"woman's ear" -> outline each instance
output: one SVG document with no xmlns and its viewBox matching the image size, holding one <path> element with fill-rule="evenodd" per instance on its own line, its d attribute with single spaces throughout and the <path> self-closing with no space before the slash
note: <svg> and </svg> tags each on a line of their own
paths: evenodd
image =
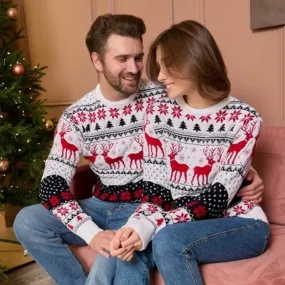
<svg viewBox="0 0 285 285">
<path fill-rule="evenodd" d="M 94 51 L 91 55 L 92 61 L 95 67 L 98 72 L 101 72 L 103 68 L 102 63 L 100 59 L 99 54 L 95 52 Z"/>
</svg>

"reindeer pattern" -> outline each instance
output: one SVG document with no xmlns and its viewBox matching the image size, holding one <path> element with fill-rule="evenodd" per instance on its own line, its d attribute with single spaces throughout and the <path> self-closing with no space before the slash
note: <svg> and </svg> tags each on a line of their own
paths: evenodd
<svg viewBox="0 0 285 285">
<path fill-rule="evenodd" d="M 239 156 L 242 155 L 246 148 L 248 143 L 255 143 L 256 138 L 253 133 L 256 127 L 256 123 L 243 124 L 243 125 L 240 129 L 240 135 L 234 140 L 227 144 L 219 145 L 210 144 L 203 146 L 197 144 L 194 148 L 192 144 L 187 144 L 171 140 L 172 139 L 164 139 L 167 157 L 168 173 L 169 182 L 177 184 L 186 185 L 193 187 L 204 187 L 210 185 L 216 174 L 224 164 L 230 166 L 235 164 Z"/>
</svg>

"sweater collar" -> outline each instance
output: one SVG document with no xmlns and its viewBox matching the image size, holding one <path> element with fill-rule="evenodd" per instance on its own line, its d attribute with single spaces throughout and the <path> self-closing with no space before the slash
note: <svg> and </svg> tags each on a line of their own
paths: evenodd
<svg viewBox="0 0 285 285">
<path fill-rule="evenodd" d="M 224 108 L 233 98 L 232 96 L 228 96 L 218 103 L 210 107 L 201 109 L 196 109 L 189 106 L 185 101 L 183 97 L 177 98 L 176 100 L 177 102 L 182 108 L 185 112 L 190 113 L 196 115 L 208 115 L 218 111 Z"/>
<path fill-rule="evenodd" d="M 120 101 L 110 101 L 104 97 L 104 96 L 101 91 L 100 84 L 100 83 L 96 85 L 95 92 L 96 99 L 100 100 L 103 103 L 108 107 L 115 107 L 120 108 L 125 106 L 133 101 L 137 93 L 131 95 L 125 99 L 124 99 Z"/>
</svg>

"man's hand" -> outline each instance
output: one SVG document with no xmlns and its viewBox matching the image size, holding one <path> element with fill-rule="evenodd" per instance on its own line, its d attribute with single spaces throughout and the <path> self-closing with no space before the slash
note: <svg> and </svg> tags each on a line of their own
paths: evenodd
<svg viewBox="0 0 285 285">
<path fill-rule="evenodd" d="M 142 246 L 142 242 L 139 236 L 133 229 L 126 227 L 127 228 L 122 228 L 116 232 L 116 234 L 111 243 L 110 248 L 111 255 L 116 257 L 122 260 L 129 261 L 132 259 L 135 250 L 140 249 Z"/>
<path fill-rule="evenodd" d="M 242 200 L 246 200 L 250 201 L 255 204 L 259 204 L 262 200 L 262 196 L 264 187 L 263 182 L 258 173 L 253 169 L 251 167 L 246 177 L 246 180 L 251 182 L 250 184 L 244 187 L 239 191 L 238 196 L 242 196 Z"/>
<path fill-rule="evenodd" d="M 105 230 L 98 233 L 94 236 L 89 245 L 93 250 L 97 252 L 103 256 L 107 258 L 111 256 L 110 255 L 108 252 L 110 252 L 110 244 L 116 232 L 114 231 L 109 230 Z"/>
</svg>

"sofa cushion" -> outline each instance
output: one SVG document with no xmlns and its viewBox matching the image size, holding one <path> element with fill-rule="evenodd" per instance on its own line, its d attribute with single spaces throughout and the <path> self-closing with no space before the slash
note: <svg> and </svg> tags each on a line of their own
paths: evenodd
<svg viewBox="0 0 285 285">
<path fill-rule="evenodd" d="M 262 206 L 270 222 L 276 224 L 285 225 L 285 153 L 285 127 L 281 127 L 263 126 L 257 146 L 256 153 L 254 159 L 254 166 L 262 178 L 265 186 Z"/>
<path fill-rule="evenodd" d="M 269 247 L 263 254 L 255 258 L 232 262 L 209 264 L 201 266 L 202 274 L 206 285 L 241 285 L 239 284 L 248 285 L 285 285 L 285 249 L 284 245 L 285 227 L 278 225 L 271 225 L 271 239 Z"/>
</svg>

